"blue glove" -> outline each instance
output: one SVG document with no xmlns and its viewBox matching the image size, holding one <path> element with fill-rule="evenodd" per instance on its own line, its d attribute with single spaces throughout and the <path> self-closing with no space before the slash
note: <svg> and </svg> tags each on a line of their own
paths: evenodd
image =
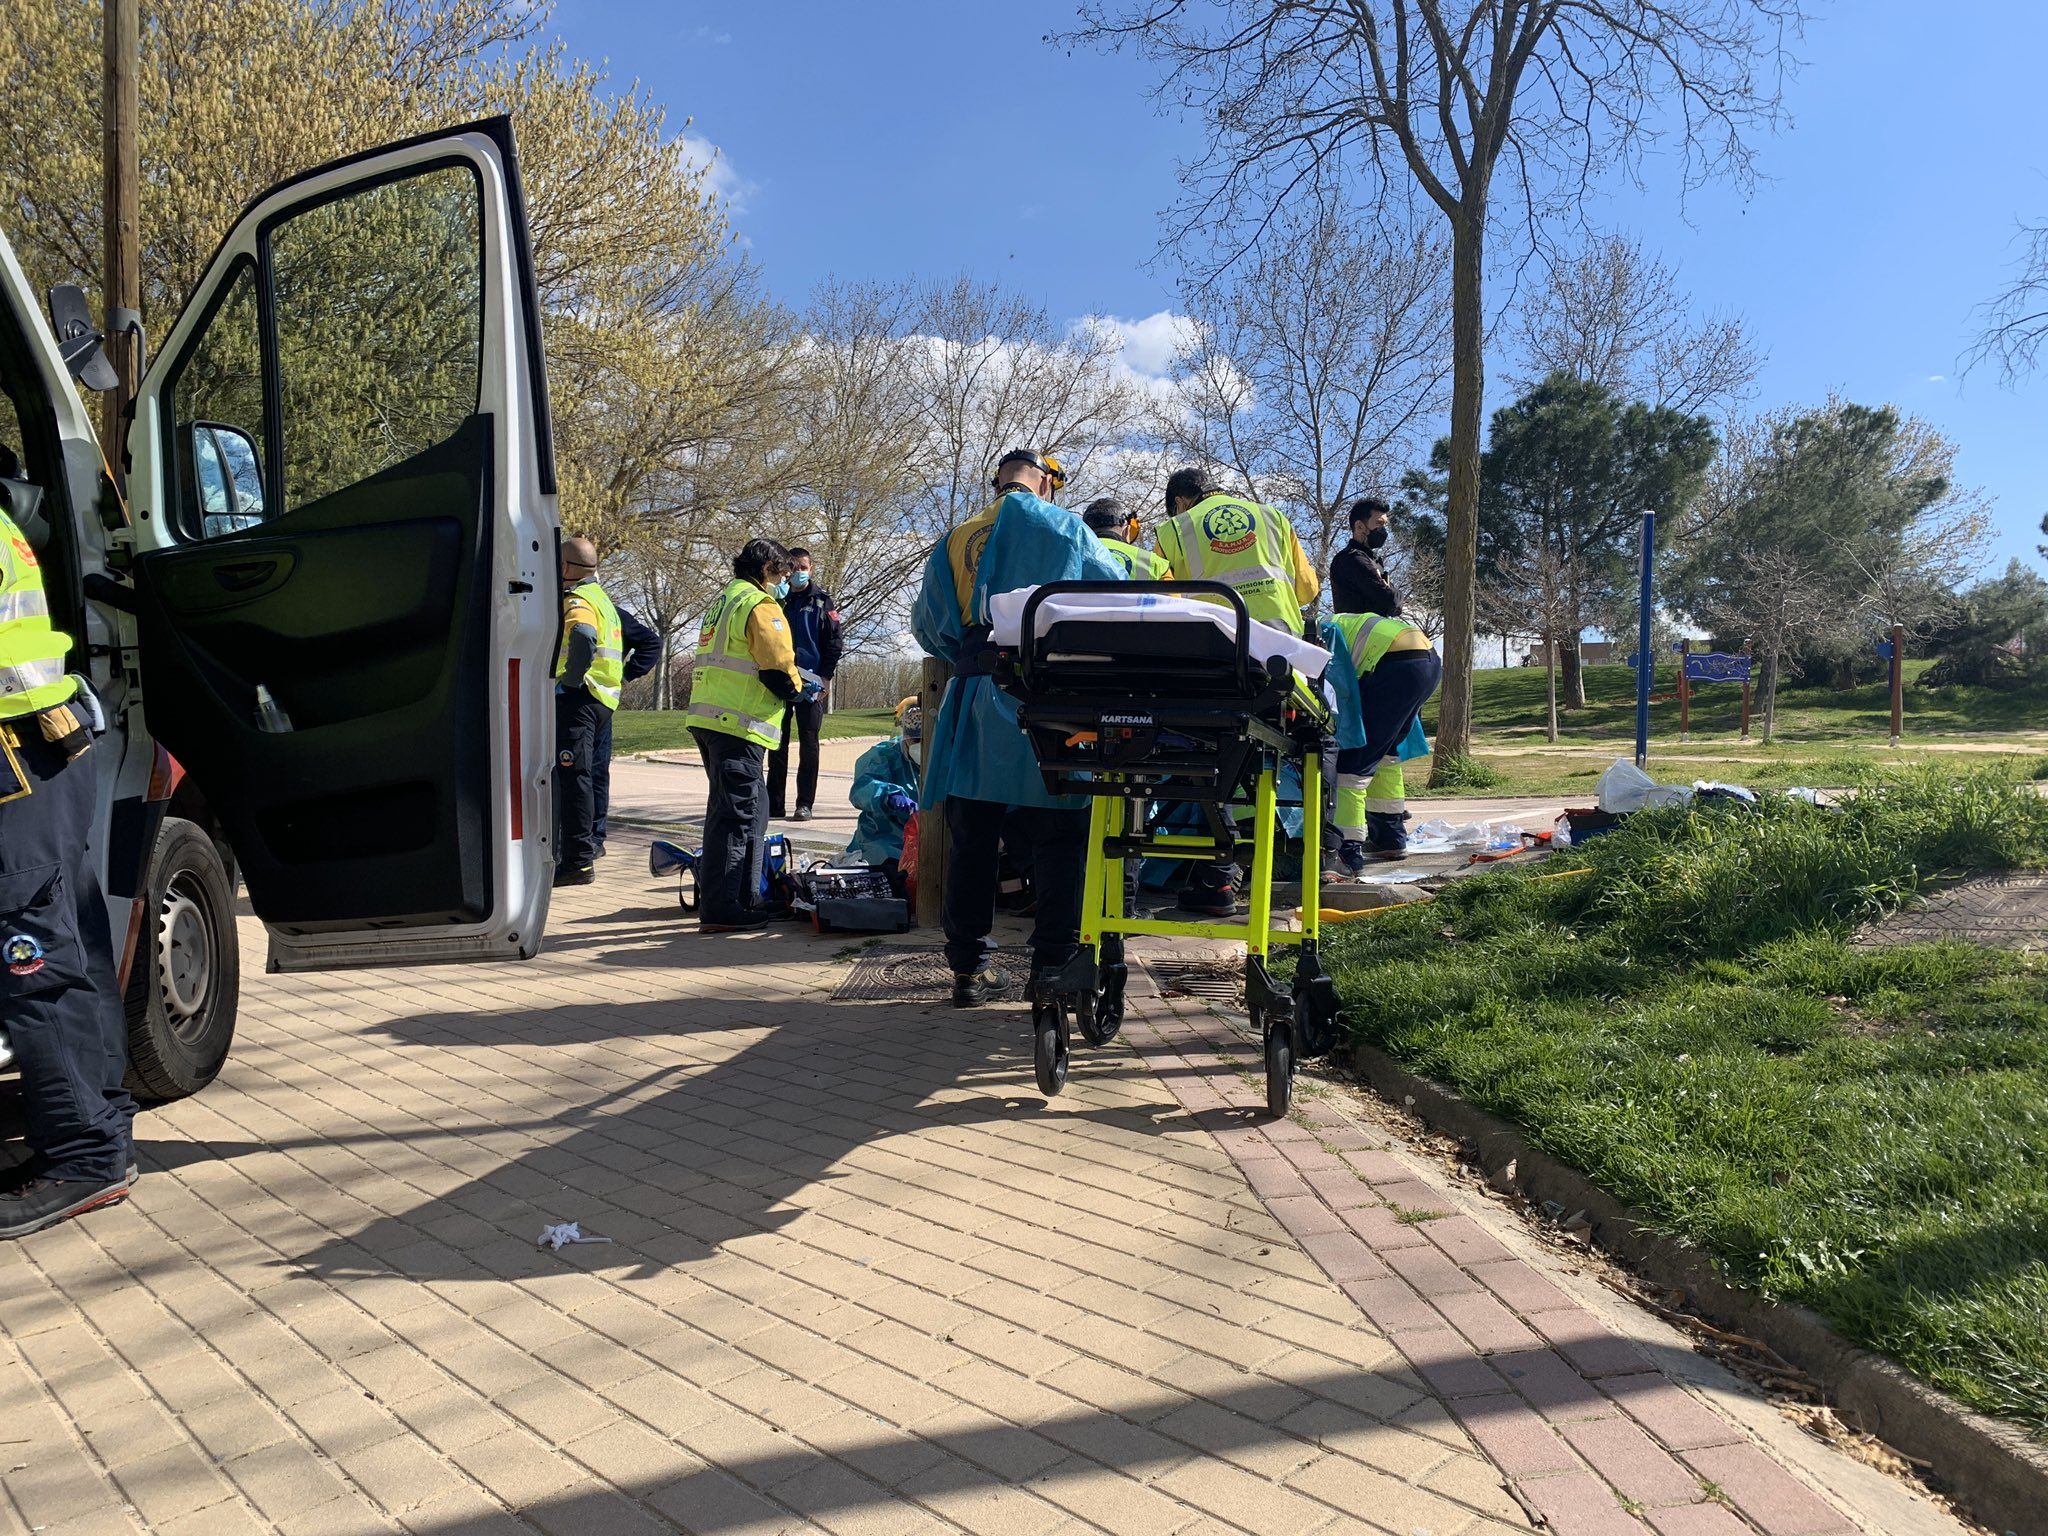
<svg viewBox="0 0 2048 1536">
<path fill-rule="evenodd" d="M 883 803 L 890 812 L 907 817 L 917 811 L 917 802 L 909 795 L 900 791 L 890 795 Z"/>
</svg>

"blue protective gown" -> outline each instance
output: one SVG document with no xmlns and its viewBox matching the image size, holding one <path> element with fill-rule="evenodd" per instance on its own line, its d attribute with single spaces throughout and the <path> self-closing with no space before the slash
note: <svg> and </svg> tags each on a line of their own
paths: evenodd
<svg viewBox="0 0 2048 1536">
<path fill-rule="evenodd" d="M 1326 619 L 1320 623 L 1320 635 L 1334 658 L 1327 674 L 1337 696 L 1338 712 L 1336 742 L 1339 750 L 1354 750 L 1366 746 L 1360 679 L 1355 669 L 1348 644 L 1334 623 Z M 1432 750 L 1419 716 L 1395 751 L 1395 757 L 1403 762 L 1430 755 Z"/>
<path fill-rule="evenodd" d="M 926 653 L 950 664 L 955 660 L 968 625 L 986 625 L 991 594 L 1059 580 L 1117 581 L 1126 575 L 1077 515 L 1022 491 L 1011 491 L 986 513 L 953 530 L 932 547 L 911 622 L 912 631 Z M 1082 808 L 1086 798 L 1049 796 L 1019 721 L 1017 703 L 985 675 L 949 681 L 936 725 L 927 727 L 925 751 L 931 756 L 925 804 L 934 806 L 950 794 L 1016 806 Z"/>
<path fill-rule="evenodd" d="M 884 802 L 899 792 L 915 800 L 919 792 L 919 774 L 898 737 L 892 737 L 869 748 L 857 761 L 849 801 L 860 812 L 854 836 L 847 851 L 874 867 L 902 856 L 908 816 L 889 810 Z"/>
</svg>

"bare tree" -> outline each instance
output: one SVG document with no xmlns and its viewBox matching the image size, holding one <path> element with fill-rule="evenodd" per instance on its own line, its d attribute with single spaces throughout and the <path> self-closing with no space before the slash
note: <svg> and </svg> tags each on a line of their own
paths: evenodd
<svg viewBox="0 0 2048 1536">
<path fill-rule="evenodd" d="M 1988 501 L 1981 489 L 1958 485 L 1954 478 L 1956 446 L 1923 418 L 1910 417 L 1901 422 L 1891 470 L 1897 478 L 1937 482 L 1944 488 L 1941 497 L 1915 514 L 1898 537 L 1884 537 L 1878 528 L 1848 545 L 1848 556 L 1861 579 L 1862 595 L 1857 604 L 1858 615 L 1881 629 L 1899 626 L 1920 633 L 1949 628 L 1963 613 L 1962 587 L 1982 570 L 1991 530 Z"/>
<path fill-rule="evenodd" d="M 2022 250 L 2011 282 L 1976 311 L 1984 329 L 1962 359 L 1962 371 L 1966 374 L 1986 364 L 1996 365 L 2001 381 L 2009 386 L 2034 370 L 2044 345 L 2048 345 L 2048 221 L 2020 224 L 2016 239 Z"/>
<path fill-rule="evenodd" d="M 1557 372 L 1607 388 L 1620 397 L 1691 414 L 1710 413 L 1724 418 L 1750 396 L 1762 359 L 1739 317 L 1711 316 L 1695 320 L 1670 268 L 1644 252 L 1639 242 L 1613 234 L 1552 265 L 1547 285 L 1517 315 L 1512 325 L 1521 356 L 1519 373 L 1510 381 L 1524 391 Z"/>
<path fill-rule="evenodd" d="M 921 452 L 929 456 L 929 472 L 910 508 L 913 531 L 929 540 L 979 512 L 990 500 L 990 475 L 996 458 L 1009 447 L 1023 446 L 1058 451 L 1071 480 L 1086 478 L 1095 459 L 1128 447 L 1146 420 L 1148 403 L 1135 381 L 1117 369 L 1123 340 L 1106 327 L 1084 324 L 1061 330 L 1041 307 L 998 286 L 962 278 L 925 287 L 918 306 L 915 341 L 906 354 L 906 366 L 922 420 Z"/>
<path fill-rule="evenodd" d="M 1191 285 L 1186 297 L 1195 335 L 1179 371 L 1170 440 L 1199 458 L 1228 465 L 1259 493 L 1289 512 L 1321 567 L 1347 523 L 1344 508 L 1361 493 L 1390 486 L 1418 444 L 1425 423 L 1443 407 L 1450 371 L 1447 251 L 1420 236 L 1384 246 L 1363 239 L 1337 209 L 1319 208 L 1288 216 L 1279 239 L 1225 282 Z"/>
<path fill-rule="evenodd" d="M 1444 757 L 1469 750 L 1488 232 L 1501 224 L 1494 183 L 1504 166 L 1531 241 L 1541 219 L 1580 214 L 1590 188 L 1609 170 L 1638 177 L 1645 148 L 1673 137 L 1688 186 L 1715 175 L 1751 177 L 1749 130 L 1775 124 L 1788 38 L 1803 22 L 1801 0 L 1213 0 L 1088 0 L 1078 39 L 1103 46 L 1133 45 L 1167 65 L 1160 96 L 1195 107 L 1214 125 L 1210 152 L 1186 174 L 1187 197 L 1174 226 L 1223 232 L 1216 265 L 1227 266 L 1268 233 L 1291 200 L 1363 180 L 1374 203 L 1405 212 L 1412 197 L 1436 208 L 1448 226 L 1452 250 L 1453 366 L 1449 516 L 1445 557 L 1445 662 L 1440 741 Z"/>
<path fill-rule="evenodd" d="M 789 409 L 798 446 L 797 490 L 784 511 L 790 537 L 811 546 L 838 602 L 850 652 L 891 631 L 899 613 L 907 563 L 922 553 L 906 530 L 917 493 L 938 465 L 925 431 L 926 404 L 912 382 L 918 295 L 909 284 L 825 282 L 814 294 L 797 354 Z"/>
</svg>

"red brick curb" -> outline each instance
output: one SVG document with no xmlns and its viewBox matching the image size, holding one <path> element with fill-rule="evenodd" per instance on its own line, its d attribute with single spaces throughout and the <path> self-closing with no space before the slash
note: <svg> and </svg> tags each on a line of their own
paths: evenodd
<svg viewBox="0 0 2048 1536">
<path fill-rule="evenodd" d="M 1257 1053 L 1204 1008 L 1181 1013 L 1165 1000 L 1132 1016 L 1124 1031 L 1134 1050 L 1229 1153 L 1263 1203 L 1449 1407 L 1525 1509 L 1560 1536 L 1735 1536 L 1829 1536 L 1856 1531 L 1852 1523 L 1807 1483 L 1749 1442 L 1741 1429 L 1665 1375 L 1646 1355 L 1489 1235 L 1445 1188 L 1371 1141 L 1334 1110 L 1305 1095 L 1285 1122 L 1266 1118 Z"/>
</svg>

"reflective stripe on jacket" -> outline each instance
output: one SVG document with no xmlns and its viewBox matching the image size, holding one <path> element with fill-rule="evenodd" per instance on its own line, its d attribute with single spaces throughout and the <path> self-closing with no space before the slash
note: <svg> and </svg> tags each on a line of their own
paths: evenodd
<svg viewBox="0 0 2048 1536">
<path fill-rule="evenodd" d="M 623 628 L 616 606 L 596 580 L 586 580 L 572 590 L 590 605 L 597 619 L 597 644 L 595 654 L 584 680 L 587 691 L 613 711 L 619 707 L 624 676 Z"/>
<path fill-rule="evenodd" d="M 1370 674 L 1385 656 L 1395 640 L 1408 631 L 1419 631 L 1419 627 L 1404 619 L 1368 613 L 1337 614 L 1330 622 L 1342 636 L 1350 654 L 1355 674 L 1362 677 Z"/>
<path fill-rule="evenodd" d="M 67 675 L 65 663 L 72 644 L 68 636 L 52 627 L 39 560 L 19 528 L 5 512 L 0 510 L 0 720 L 15 719 L 39 712 L 72 698 L 77 683 Z"/>
<path fill-rule="evenodd" d="M 747 633 L 752 612 L 761 604 L 775 600 L 754 582 L 736 577 L 712 604 L 705 617 L 696 653 L 688 711 L 691 726 L 726 732 L 772 750 L 781 744 L 785 703 L 760 681 L 760 666 L 752 651 Z"/>
</svg>

